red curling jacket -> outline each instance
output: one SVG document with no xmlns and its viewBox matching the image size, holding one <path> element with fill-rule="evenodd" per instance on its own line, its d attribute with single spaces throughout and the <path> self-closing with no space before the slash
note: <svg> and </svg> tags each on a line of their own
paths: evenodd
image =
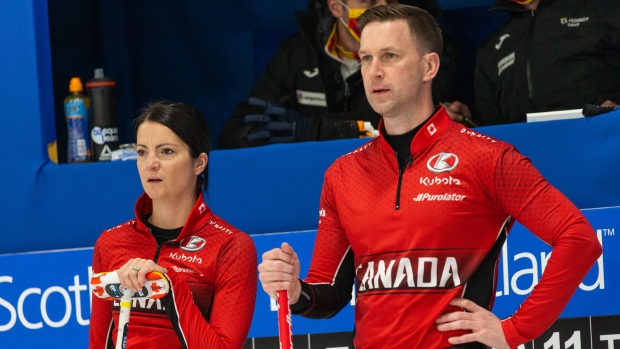
<svg viewBox="0 0 620 349">
<path fill-rule="evenodd" d="M 94 273 L 116 270 L 132 258 L 151 259 L 168 270 L 166 274 L 171 284 L 171 292 L 161 300 L 150 300 L 134 301 L 130 317 L 127 344 L 127 348 L 184 348 L 188 349 L 219 348 L 241 348 L 245 343 L 253 315 L 257 286 L 257 255 L 252 239 L 211 212 L 201 196 L 197 200 L 182 230 L 177 238 L 160 245 L 139 218 L 152 213 L 152 200 L 144 193 L 136 203 L 135 210 L 136 218 L 103 232 L 95 244 L 92 268 Z M 90 323 L 90 348 L 114 348 L 119 310 L 119 303 L 92 297 L 92 309 Z"/>
<path fill-rule="evenodd" d="M 464 333 L 438 332 L 435 320 L 444 312 L 463 311 L 447 304 L 455 297 L 465 297 L 490 310 L 494 300 L 499 253 L 515 218 L 538 237 L 554 248 L 541 280 L 518 310 L 501 323 L 509 346 L 515 347 L 539 336 L 556 320 L 583 278 L 601 253 L 601 247 L 592 228 L 583 215 L 567 198 L 544 179 L 527 158 L 510 145 L 453 122 L 442 108 L 424 124 L 411 143 L 412 162 L 400 172 L 395 152 L 382 136 L 337 159 L 326 172 L 321 201 L 319 225 L 309 273 L 302 285 L 302 303 L 307 302 L 305 309 L 294 308 L 295 312 L 310 318 L 332 317 L 349 301 L 354 278 L 356 295 L 354 344 L 356 348 L 451 348 L 447 338 Z M 579 254 L 579 263 L 573 258 Z"/>
</svg>

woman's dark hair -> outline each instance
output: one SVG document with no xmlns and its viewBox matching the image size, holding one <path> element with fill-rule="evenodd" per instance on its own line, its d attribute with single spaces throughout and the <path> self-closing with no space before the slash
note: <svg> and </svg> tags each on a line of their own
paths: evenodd
<svg viewBox="0 0 620 349">
<path fill-rule="evenodd" d="M 171 130 L 189 146 L 190 154 L 193 158 L 198 158 L 201 153 L 205 153 L 209 155 L 212 148 L 209 128 L 206 119 L 200 111 L 193 107 L 182 102 L 164 101 L 158 101 L 149 104 L 141 110 L 141 114 L 134 121 L 134 139 L 137 139 L 137 131 L 140 125 L 147 121 L 159 123 L 167 127 Z M 208 161 L 207 165 L 202 173 L 198 176 L 196 186 L 196 192 L 207 191 L 208 179 Z"/>
</svg>

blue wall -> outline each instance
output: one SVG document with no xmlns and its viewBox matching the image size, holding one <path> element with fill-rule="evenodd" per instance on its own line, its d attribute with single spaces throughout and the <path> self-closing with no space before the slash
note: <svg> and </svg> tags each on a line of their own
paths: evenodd
<svg viewBox="0 0 620 349">
<path fill-rule="evenodd" d="M 54 86 L 59 78 L 52 75 L 47 1 L 42 0 L 0 2 L 0 100 L 2 107 L 1 143 L 5 155 L 0 174 L 0 211 L 4 218 L 0 230 L 0 253 L 6 253 L 92 246 L 102 230 L 131 218 L 135 199 L 142 193 L 134 162 L 71 164 L 54 164 L 47 159 L 47 144 L 55 139 Z M 210 186 L 208 200 L 214 211 L 235 225 L 251 234 L 316 229 L 316 213 L 324 171 L 334 159 L 360 145 L 364 140 L 337 141 L 281 145 L 238 150 L 214 151 L 211 157 Z M 609 160 L 620 157 L 620 140 L 616 132 L 620 127 L 617 116 L 607 115 L 588 119 L 488 127 L 479 130 L 514 144 L 538 166 L 546 177 L 581 208 L 620 205 L 620 188 L 615 182 L 620 176 L 619 166 L 608 166 Z M 258 68 L 252 64 L 257 47 L 275 47 L 278 43 L 266 41 L 253 44 L 230 40 L 235 36 L 229 36 L 213 45 L 213 54 L 220 63 L 212 68 L 219 71 L 215 83 L 219 90 L 211 94 L 209 89 L 202 92 L 206 105 L 223 109 L 227 102 L 232 110 L 233 96 L 244 94 L 257 75 L 243 78 L 235 74 L 237 62 L 227 67 L 224 57 L 231 55 L 246 57 L 253 75 Z M 231 17 L 231 21 L 252 19 L 250 25 L 230 23 L 234 32 L 253 37 L 256 32 L 269 33 L 274 27 L 269 21 L 271 13 L 282 18 L 292 10 L 273 11 L 252 1 L 216 6 L 223 13 L 243 14 Z M 476 45 L 483 30 L 479 23 L 472 22 L 466 28 L 472 30 L 469 45 Z M 485 7 L 459 8 L 452 4 L 446 15 L 479 11 L 487 14 Z M 221 17 L 221 13 L 205 10 L 209 18 Z M 83 3 L 67 1 L 75 7 Z M 171 44 L 173 38 L 167 38 L 164 43 Z M 229 43 L 235 48 L 222 49 Z M 153 3 L 152 12 L 160 7 Z M 225 78 L 230 70 L 231 79 Z M 132 60 L 130 55 L 122 59 Z"/>
<path fill-rule="evenodd" d="M 0 143 L 5 155 L 0 172 L 0 211 L 5 219 L 1 227 L 0 253 L 68 247 L 56 239 L 71 234 L 91 236 L 110 224 L 129 217 L 134 199 L 141 191 L 134 173 L 115 176 L 117 169 L 132 168 L 129 164 L 56 165 L 48 162 L 47 144 L 55 140 L 57 130 L 66 130 L 60 105 L 66 95 L 69 79 L 75 75 L 87 81 L 95 67 L 104 66 L 108 75 L 126 76 L 126 69 L 137 70 L 138 81 L 118 81 L 119 119 L 131 120 L 140 106 L 152 99 L 161 98 L 179 99 L 198 106 L 208 116 L 214 139 L 222 125 L 229 116 L 235 103 L 243 99 L 282 38 L 294 30 L 293 11 L 305 8 L 306 0 L 267 3 L 244 0 L 223 3 L 198 1 L 189 2 L 186 7 L 159 0 L 144 2 L 67 0 L 49 2 L 44 0 L 0 1 L 0 98 L 1 112 Z M 175 47 L 175 38 L 165 35 L 170 27 L 176 31 L 185 30 L 196 38 L 195 52 L 185 47 Z M 201 64 L 197 59 L 205 56 L 209 58 L 194 76 L 175 76 L 175 67 Z M 113 20 L 119 22 L 132 22 L 128 32 L 115 33 Z M 444 7 L 458 11 L 470 11 L 457 1 L 444 1 Z M 106 28 L 113 36 L 93 37 L 94 27 Z M 79 238 L 70 245 L 89 246 L 94 241 L 89 238 Z M 126 142 L 130 131 L 126 122 L 119 125 Z M 124 52 L 115 46 L 127 48 L 127 42 L 144 43 Z M 141 67 L 158 62 L 162 68 L 142 71 Z M 469 1 L 468 6 L 484 6 L 490 0 Z M 100 54 L 105 50 L 118 53 L 105 61 Z M 63 136 L 59 134 L 59 155 L 64 156 Z M 50 26 L 56 29 L 53 41 L 50 37 Z M 151 44 L 155 41 L 162 43 L 159 49 Z M 485 7 L 478 7 L 479 12 L 487 14 Z M 174 58 L 172 66 L 163 64 Z M 114 214 L 121 209 L 125 214 Z"/>
</svg>

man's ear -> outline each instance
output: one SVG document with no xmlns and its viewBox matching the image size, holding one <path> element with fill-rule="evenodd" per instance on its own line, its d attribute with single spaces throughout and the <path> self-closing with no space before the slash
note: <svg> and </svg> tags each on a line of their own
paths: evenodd
<svg viewBox="0 0 620 349">
<path fill-rule="evenodd" d="M 431 81 L 437 74 L 440 64 L 440 59 L 437 53 L 433 52 L 423 55 L 423 63 L 425 67 L 423 81 Z"/>
<path fill-rule="evenodd" d="M 344 17 L 344 6 L 337 0 L 327 0 L 327 5 L 331 13 L 335 18 L 339 18 Z"/>
</svg>

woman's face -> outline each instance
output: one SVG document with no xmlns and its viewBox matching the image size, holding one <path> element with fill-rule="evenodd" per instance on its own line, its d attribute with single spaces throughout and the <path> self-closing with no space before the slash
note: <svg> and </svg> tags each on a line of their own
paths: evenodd
<svg viewBox="0 0 620 349">
<path fill-rule="evenodd" d="M 137 164 L 140 177 L 144 190 L 153 201 L 164 200 L 172 202 L 179 201 L 195 196 L 197 177 L 204 169 L 207 163 L 207 157 L 204 153 L 197 159 L 191 157 L 189 146 L 172 131 L 167 127 L 157 122 L 145 121 L 138 128 L 136 150 L 138 154 Z"/>
</svg>

